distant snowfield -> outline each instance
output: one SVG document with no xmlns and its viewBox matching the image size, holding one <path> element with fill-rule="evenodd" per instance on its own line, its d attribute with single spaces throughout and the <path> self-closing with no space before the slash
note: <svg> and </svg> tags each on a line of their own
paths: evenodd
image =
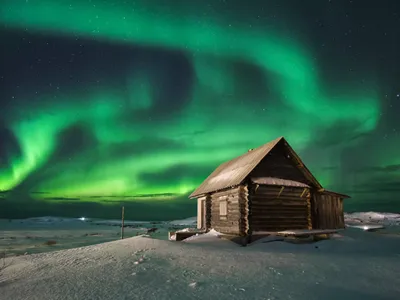
<svg viewBox="0 0 400 300">
<path fill-rule="evenodd" d="M 352 213 L 345 213 L 345 220 L 346 224 L 350 225 L 366 224 L 364 223 L 371 224 L 377 224 L 385 226 L 400 225 L 400 214 L 394 213 L 369 212 L 356 212 Z"/>
<path fill-rule="evenodd" d="M 181 226 L 194 226 L 195 218 L 184 220 L 158 223 L 152 222 L 131 222 L 132 227 L 125 228 L 127 239 L 116 240 L 121 229 L 112 222 L 103 221 L 95 225 L 99 221 L 86 222 L 74 219 L 51 219 L 21 220 L 10 222 L 3 220 L 0 224 L 0 244 L 3 249 L 18 244 L 24 244 L 26 233 L 36 234 L 37 252 L 47 249 L 62 249 L 77 240 L 87 244 L 104 241 L 100 244 L 64 250 L 9 257 L 0 261 L 0 299 L 182 299 L 373 299 L 397 299 L 400 294 L 400 226 L 390 226 L 398 216 L 385 214 L 386 220 L 371 213 L 346 214 L 346 222 L 368 224 L 390 220 L 380 232 L 368 232 L 350 227 L 336 235 L 332 239 L 310 244 L 295 244 L 269 239 L 268 243 L 258 241 L 245 248 L 221 238 L 215 231 L 203 236 L 194 237 L 182 242 L 166 241 L 168 228 L 184 228 Z M 154 238 L 134 235 L 146 233 L 148 227 L 158 228 Z M 53 239 L 58 242 L 51 246 L 42 246 L 42 240 Z M 113 241 L 103 243 L 108 239 Z"/>
<path fill-rule="evenodd" d="M 121 220 L 99 220 L 84 218 L 62 218 L 46 216 L 46 217 L 22 219 L 20 220 L 8 220 L 0 219 L 0 258 L 5 252 L 7 256 L 30 254 L 66 249 L 113 241 L 120 238 L 121 232 Z M 191 218 L 180 220 L 163 222 L 157 221 L 125 221 L 124 236 L 125 238 L 146 234 L 149 228 L 153 229 L 151 236 L 158 239 L 168 240 L 168 231 L 177 230 L 189 227 L 196 227 L 196 222 L 197 218 Z"/>
</svg>

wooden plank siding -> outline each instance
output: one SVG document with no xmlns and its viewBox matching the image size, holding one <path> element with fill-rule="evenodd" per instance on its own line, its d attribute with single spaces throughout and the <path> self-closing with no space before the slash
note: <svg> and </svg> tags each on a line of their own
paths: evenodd
<svg viewBox="0 0 400 300">
<path fill-rule="evenodd" d="M 240 226 L 241 228 L 240 220 L 241 206 L 239 205 L 240 199 L 243 195 L 242 187 L 239 186 L 234 188 L 218 192 L 211 195 L 210 216 L 211 214 L 210 223 L 210 227 L 220 232 L 230 234 L 235 234 L 240 235 Z M 220 216 L 220 201 L 226 201 L 227 205 L 227 216 Z"/>
<path fill-rule="evenodd" d="M 250 232 L 265 231 L 273 231 L 301 229 L 311 229 L 310 193 L 309 188 L 297 187 L 286 187 L 266 185 L 256 185 L 249 198 L 250 206 Z"/>
<path fill-rule="evenodd" d="M 324 194 L 316 192 L 313 195 L 311 199 L 312 216 L 313 222 L 313 229 L 334 229 L 345 228 L 344 220 L 343 203 L 343 199 L 339 197 L 329 194 Z"/>
</svg>

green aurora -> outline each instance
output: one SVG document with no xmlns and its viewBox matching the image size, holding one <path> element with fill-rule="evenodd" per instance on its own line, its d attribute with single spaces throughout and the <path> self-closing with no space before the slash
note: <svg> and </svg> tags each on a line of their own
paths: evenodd
<svg viewBox="0 0 400 300">
<path fill-rule="evenodd" d="M 379 86 L 373 73 L 364 85 L 325 82 L 321 75 L 323 71 L 314 57 L 313 49 L 302 41 L 302 36 L 293 36 L 284 31 L 255 22 L 251 26 L 227 13 L 223 17 L 217 12 L 202 15 L 187 2 L 178 1 L 174 8 L 162 5 L 163 1 L 129 1 L 124 4 L 114 1 L 90 1 L 2 0 L 0 6 L 0 23 L 12 31 L 29 30 L 30 34 L 70 39 L 81 39 L 121 47 L 141 47 L 146 51 L 164 51 L 184 57 L 187 74 L 185 82 L 174 83 L 174 91 L 164 91 L 173 80 L 159 78 L 173 76 L 174 65 L 166 60 L 156 67 L 143 58 L 144 62 L 127 67 L 118 85 L 112 77 L 101 84 L 57 91 L 57 86 L 45 93 L 26 92 L 18 96 L 26 106 L 10 105 L 0 113 L 7 129 L 15 139 L 20 151 L 5 150 L 6 163 L 0 169 L 0 190 L 7 191 L 6 201 L 14 203 L 27 199 L 33 203 L 85 202 L 111 204 L 126 201 L 174 203 L 174 199 L 185 199 L 187 195 L 220 163 L 279 136 L 285 136 L 324 186 L 346 192 L 352 189 L 351 183 L 341 181 L 341 172 L 344 168 L 341 153 L 352 147 L 362 147 L 368 136 L 378 128 L 382 112 Z M 337 145 L 332 147 L 315 146 L 317 138 L 324 139 L 328 134 Z M 374 157 L 374 163 L 382 167 L 399 163 L 385 157 Z M 163 63 L 166 71 L 160 72 Z"/>
</svg>

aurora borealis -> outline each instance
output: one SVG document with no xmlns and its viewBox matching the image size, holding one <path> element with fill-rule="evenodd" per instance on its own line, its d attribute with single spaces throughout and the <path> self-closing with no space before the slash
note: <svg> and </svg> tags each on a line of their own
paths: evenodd
<svg viewBox="0 0 400 300">
<path fill-rule="evenodd" d="M 0 17 L 3 56 L 0 65 L 0 192 L 0 217 L 52 214 L 75 215 L 83 210 L 87 216 L 113 216 L 122 203 L 132 206 L 130 217 L 163 219 L 195 215 L 195 203 L 186 198 L 218 164 L 279 136 L 285 136 L 324 187 L 352 195 L 346 206 L 350 210 L 399 210 L 400 175 L 399 96 L 400 10 L 395 1 L 385 0 L 373 5 L 360 1 L 293 1 L 176 1 L 167 6 L 165 1 L 67 0 L 1 0 Z"/>
</svg>

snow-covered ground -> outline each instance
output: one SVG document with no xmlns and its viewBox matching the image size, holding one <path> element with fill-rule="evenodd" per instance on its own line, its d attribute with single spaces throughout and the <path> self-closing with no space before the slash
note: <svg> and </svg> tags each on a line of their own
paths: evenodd
<svg viewBox="0 0 400 300">
<path fill-rule="evenodd" d="M 400 237 L 387 237 L 348 228 L 343 235 L 338 235 L 331 239 L 312 244 L 293 244 L 281 242 L 258 243 L 244 248 L 211 234 L 184 242 L 174 242 L 144 237 L 136 237 L 85 247 L 53 252 L 7 258 L 5 262 L 6 267 L 0 276 L 1 299 L 162 299 L 352 299 L 396 299 L 400 293 Z"/>
<path fill-rule="evenodd" d="M 188 225 L 195 226 L 193 219 L 169 222 L 131 222 L 132 227 L 125 228 L 125 235 L 132 237 L 117 241 L 120 228 L 115 226 L 115 222 L 100 222 L 93 220 L 80 221 L 71 219 L 55 220 L 43 222 L 43 219 L 18 221 L 0 223 L 0 242 L 3 248 L 9 237 L 15 236 L 15 240 L 27 238 L 21 233 L 32 232 L 43 240 L 52 239 L 58 240 L 55 245 L 37 247 L 42 250 L 46 248 L 58 249 L 68 248 L 75 238 L 86 244 L 102 243 L 78 248 L 27 255 L 11 256 L 0 260 L 0 299 L 170 299 L 373 299 L 397 299 L 400 294 L 400 226 L 389 226 L 377 232 L 368 232 L 350 227 L 329 239 L 313 243 L 290 243 L 277 239 L 258 240 L 246 248 L 224 239 L 215 231 L 179 242 L 166 241 L 168 228 L 178 229 Z M 134 235 L 146 233 L 148 228 L 158 228 L 165 236 L 154 238 Z M 371 215 L 358 214 L 356 219 Z M 99 238 L 94 233 L 104 235 Z M 72 236 L 63 238 L 63 234 Z M 346 220 L 351 220 L 347 214 Z M 104 243 L 108 239 L 113 241 Z"/>
</svg>

